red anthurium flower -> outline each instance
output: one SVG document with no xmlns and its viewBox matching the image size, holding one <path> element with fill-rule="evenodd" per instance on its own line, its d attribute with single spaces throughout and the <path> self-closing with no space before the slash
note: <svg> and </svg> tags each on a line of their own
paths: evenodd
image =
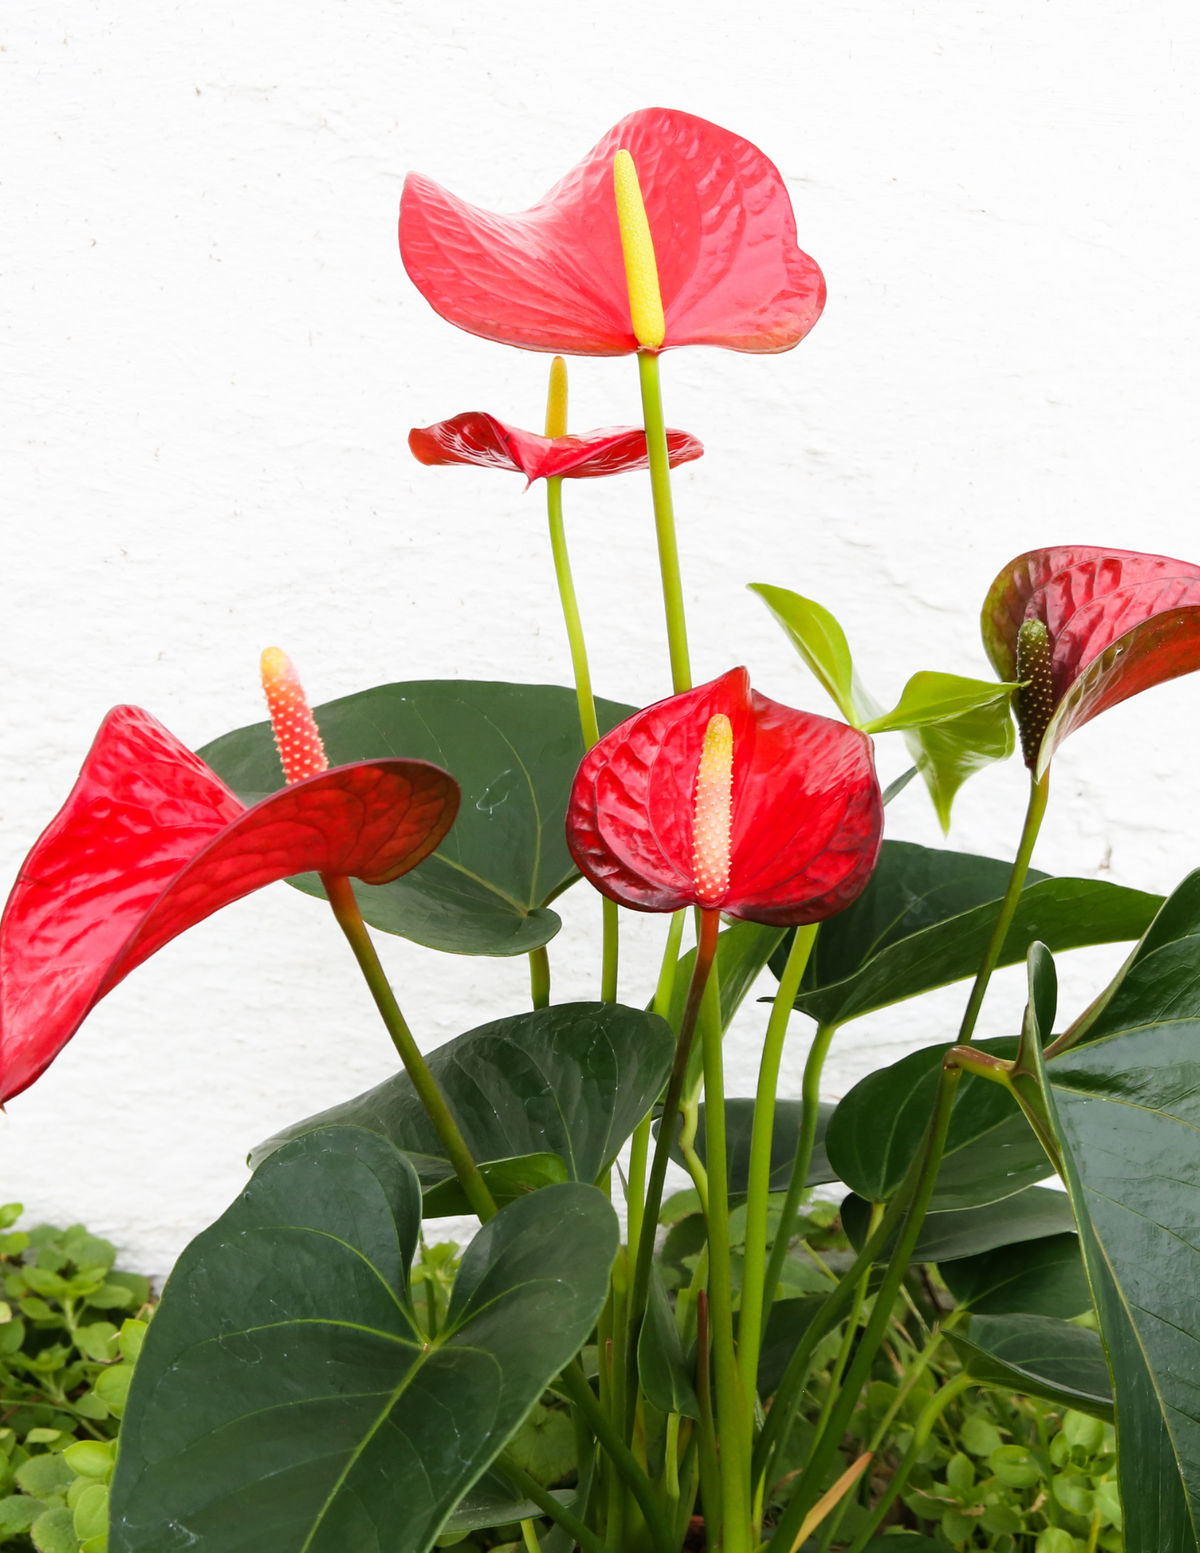
<svg viewBox="0 0 1200 1553">
<path fill-rule="evenodd" d="M 790 198 L 777 168 L 751 143 L 705 120 L 673 110 L 652 107 L 627 116 L 537 204 L 521 214 L 506 216 L 472 207 L 422 175 L 408 176 L 401 205 L 400 243 L 405 269 L 431 306 L 452 324 L 487 339 L 534 350 L 582 355 L 621 355 L 637 351 L 614 190 L 614 159 L 619 149 L 630 152 L 644 198 L 665 314 L 664 348 L 705 344 L 754 353 L 777 353 L 794 347 L 816 323 L 825 302 L 824 281 L 817 264 L 799 249 Z"/>
<path fill-rule="evenodd" d="M 0 1102 L 27 1088 L 54 1059 L 95 1004 L 156 950 L 218 909 L 274 881 L 308 871 L 351 876 L 372 884 L 387 883 L 408 871 L 433 851 L 454 822 L 460 791 L 450 775 L 422 761 L 386 759 L 326 769 L 298 724 L 289 785 L 248 810 L 206 765 L 145 711 L 121 705 L 107 715 L 67 802 L 26 859 L 0 922 Z M 296 764 L 317 774 L 295 775 Z"/>
<path fill-rule="evenodd" d="M 607 896 L 635 909 L 665 913 L 690 904 L 770 925 L 798 925 L 820 921 L 849 905 L 864 888 L 877 861 L 884 813 L 869 738 L 844 724 L 778 704 L 752 691 L 746 670 L 739 668 L 700 688 L 666 699 L 634 715 L 607 734 L 586 755 L 574 783 L 567 821 L 567 843 L 580 870 Z"/>
<path fill-rule="evenodd" d="M 468 411 L 425 428 L 414 428 L 409 435 L 410 450 L 425 465 L 467 464 L 522 473 L 530 484 L 539 478 L 590 478 L 649 468 L 645 431 L 635 427 L 610 427 L 585 433 L 550 438 L 509 425 L 482 411 Z M 670 467 L 701 457 L 704 450 L 700 441 L 686 432 L 668 429 L 666 435 Z"/>
<path fill-rule="evenodd" d="M 1064 738 L 1100 713 L 1143 690 L 1200 668 L 1200 566 L 1155 555 L 1083 546 L 1060 546 L 1023 554 L 1003 569 L 989 591 L 981 616 L 986 652 L 1001 678 L 1026 681 L 1017 705 L 1028 765 L 1041 777 Z"/>
</svg>

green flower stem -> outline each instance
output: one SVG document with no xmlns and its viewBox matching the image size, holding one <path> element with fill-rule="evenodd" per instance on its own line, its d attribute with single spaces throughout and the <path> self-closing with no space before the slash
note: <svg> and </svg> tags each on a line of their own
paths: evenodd
<svg viewBox="0 0 1200 1553">
<path fill-rule="evenodd" d="M 543 946 L 529 952 L 532 1003 L 535 1010 L 548 1007 L 550 1002 L 551 976 L 547 949 Z"/>
<path fill-rule="evenodd" d="M 627 1192 L 627 1242 L 631 1271 L 634 1267 L 637 1249 L 640 1242 L 645 1203 L 646 1171 L 652 1125 L 652 1116 L 648 1112 L 632 1133 Z"/>
<path fill-rule="evenodd" d="M 484 1223 L 497 1213 L 496 1204 L 427 1065 L 403 1017 L 362 918 L 350 881 L 346 876 L 322 875 L 321 880 L 336 918 L 349 943 L 400 1058 L 426 1110 L 474 1212 Z"/>
<path fill-rule="evenodd" d="M 1032 854 L 1045 812 L 1048 798 L 1049 770 L 1038 780 L 1031 779 L 1030 796 L 1018 849 L 998 918 L 969 998 L 957 1039 L 963 1045 L 970 1041 L 991 976 L 997 964 L 1025 882 Z"/>
<path fill-rule="evenodd" d="M 772 1008 L 763 1045 L 755 1104 L 748 1177 L 744 1266 L 738 1336 L 738 1361 L 748 1409 L 748 1427 L 752 1427 L 763 1324 L 768 1210 L 775 1103 L 783 1048 L 793 1004 L 816 937 L 817 926 L 797 927 Z"/>
<path fill-rule="evenodd" d="M 697 1298 L 697 1358 L 695 1388 L 701 1416 L 697 1427 L 701 1491 L 706 1527 L 720 1528 L 723 1522 L 723 1495 L 712 1398 L 710 1326 L 707 1293 L 700 1289 Z"/>
<path fill-rule="evenodd" d="M 964 1371 L 941 1387 L 922 1411 L 914 1431 L 913 1441 L 879 1501 L 850 1547 L 847 1553 L 862 1553 L 905 1485 L 936 1423 L 948 1405 L 964 1391 L 977 1382 Z"/>
<path fill-rule="evenodd" d="M 960 1069 L 942 1067 L 937 1097 L 920 1160 L 919 1172 L 902 1233 L 875 1298 L 873 1308 L 836 1403 L 812 1453 L 800 1485 L 778 1523 L 775 1535 L 781 1539 L 780 1546 L 789 1549 L 807 1514 L 821 1495 L 824 1476 L 832 1463 L 889 1322 L 932 1195 L 943 1153 L 955 1094 L 962 1075 Z"/>
<path fill-rule="evenodd" d="M 682 1019 L 651 1166 L 639 1241 L 636 1249 L 628 1315 L 627 1360 L 631 1370 L 631 1381 L 627 1388 L 627 1408 L 625 1422 L 625 1439 L 632 1439 L 633 1421 L 628 1404 L 636 1395 L 636 1363 L 637 1341 L 647 1305 L 652 1258 L 667 1166 L 688 1067 L 688 1061 L 701 1003 L 715 956 L 720 925 L 720 913 L 714 910 L 700 912 L 699 937 L 691 982 Z"/>
<path fill-rule="evenodd" d="M 580 1412 L 616 1471 L 627 1485 L 637 1501 L 659 1553 L 676 1553 L 657 1490 L 621 1437 L 615 1424 L 599 1403 L 577 1363 L 573 1361 L 560 1375 L 557 1383 Z"/>
<path fill-rule="evenodd" d="M 772 1453 L 786 1438 L 802 1399 L 816 1349 L 823 1338 L 841 1319 L 852 1303 L 859 1280 L 882 1253 L 897 1227 L 912 1197 L 919 1171 L 919 1159 L 915 1159 L 900 1186 L 888 1205 L 883 1218 L 851 1266 L 840 1278 L 804 1333 L 777 1389 L 754 1450 L 751 1479 L 756 1482 L 768 1471 Z"/>
<path fill-rule="evenodd" d="M 539 1507 L 545 1515 L 552 1519 L 573 1537 L 585 1553 L 606 1553 L 604 1541 L 581 1520 L 527 1473 L 508 1455 L 502 1452 L 498 1457 L 496 1464 L 525 1498 Z"/>
<path fill-rule="evenodd" d="M 619 909 L 616 903 L 602 896 L 603 947 L 602 951 L 601 1002 L 613 1003 L 617 1001 L 619 949 Z"/>
<path fill-rule="evenodd" d="M 654 510 L 673 687 L 675 694 L 691 689 L 692 684 L 671 486 L 668 451 L 662 402 L 658 354 L 639 350 L 638 361 Z"/>
<path fill-rule="evenodd" d="M 760 1332 L 764 1331 L 775 1299 L 790 1241 L 794 1232 L 800 1202 L 806 1190 L 819 1117 L 819 1095 L 822 1072 L 831 1043 L 838 1027 L 832 1024 L 819 1024 L 814 1032 L 802 1079 L 802 1111 L 797 1150 L 790 1180 L 765 1277 Z"/>
<path fill-rule="evenodd" d="M 718 1021 L 706 1025 L 703 1032 L 706 1150 L 709 1207 L 707 1225 L 710 1254 L 708 1297 L 712 1339 L 716 1413 L 719 1439 L 722 1504 L 722 1553 L 750 1553 L 749 1456 L 751 1415 L 747 1411 L 734 1345 L 730 1253 L 728 1181 L 722 1035 Z"/>
</svg>

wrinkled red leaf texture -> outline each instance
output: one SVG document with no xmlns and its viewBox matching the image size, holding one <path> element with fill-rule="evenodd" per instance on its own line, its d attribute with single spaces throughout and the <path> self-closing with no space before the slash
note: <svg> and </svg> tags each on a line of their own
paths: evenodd
<svg viewBox="0 0 1200 1553">
<path fill-rule="evenodd" d="M 771 925 L 798 925 L 822 920 L 849 905 L 864 888 L 877 861 L 884 817 L 870 739 L 842 723 L 786 707 L 751 690 L 746 670 L 739 668 L 700 688 L 660 701 L 617 726 L 587 753 L 577 775 L 568 812 L 568 844 L 579 869 L 607 896 L 640 911 L 669 912 L 697 902 L 693 872 L 693 828 L 697 769 L 706 727 L 716 713 L 728 715 L 733 731 L 731 866 L 727 893 L 713 904 L 729 916 Z"/>
<path fill-rule="evenodd" d="M 338 767 L 284 788 L 248 810 L 205 764 L 144 710 L 124 705 L 108 713 L 65 805 L 37 842 L 21 870 L 0 922 L 0 1102 L 20 1093 L 43 1072 L 99 1000 L 166 942 L 219 909 L 268 884 L 305 871 L 348 875 L 377 885 L 401 876 L 433 851 L 454 822 L 460 790 L 448 774 L 422 761 L 382 760 Z"/>
<path fill-rule="evenodd" d="M 663 348 L 707 344 L 750 353 L 778 353 L 794 347 L 816 323 L 825 302 L 825 284 L 817 264 L 798 247 L 791 201 L 779 171 L 757 147 L 712 123 L 676 110 L 650 107 L 625 117 L 539 203 L 517 215 L 501 215 L 469 205 L 426 177 L 410 173 L 402 197 L 399 232 L 402 258 L 411 279 L 432 307 L 452 324 L 486 339 L 537 351 L 606 356 L 636 352 L 613 188 L 613 159 L 618 149 L 629 150 L 639 175 L 655 249 L 666 324 Z"/>
<path fill-rule="evenodd" d="M 409 448 L 420 463 L 431 466 L 464 464 L 525 474 L 528 484 L 540 478 L 593 478 L 649 468 L 645 432 L 639 427 L 600 428 L 583 434 L 549 438 L 510 425 L 483 411 L 468 411 L 425 428 L 414 428 L 409 435 Z M 699 458 L 704 452 L 702 442 L 685 432 L 668 428 L 666 436 L 670 467 Z"/>
<path fill-rule="evenodd" d="M 1039 750 L 1037 774 L 1042 775 L 1056 750 L 1070 733 L 1114 705 L 1148 688 L 1200 668 L 1200 566 L 1156 555 L 1084 546 L 1060 546 L 1026 553 L 1005 567 L 990 588 L 982 613 L 982 632 L 988 656 L 1001 679 L 1015 679 L 1017 634 L 1024 620 L 1039 619 L 1047 626 L 1052 648 L 1054 714 Z"/>
</svg>

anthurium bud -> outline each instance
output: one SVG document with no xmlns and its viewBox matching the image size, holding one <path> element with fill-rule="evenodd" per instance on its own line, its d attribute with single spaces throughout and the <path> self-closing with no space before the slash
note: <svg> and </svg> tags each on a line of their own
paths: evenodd
<svg viewBox="0 0 1200 1553">
<path fill-rule="evenodd" d="M 656 350 L 662 346 L 666 330 L 655 251 L 635 166 L 628 150 L 617 150 L 614 162 L 614 187 L 629 297 L 631 321 L 635 337 L 642 348 Z"/>
<path fill-rule="evenodd" d="M 329 769 L 322 740 L 294 666 L 289 657 L 278 648 L 265 649 L 261 657 L 261 675 L 276 744 L 287 784 L 290 785 Z"/>
<path fill-rule="evenodd" d="M 1054 711 L 1052 672 L 1052 649 L 1047 627 L 1041 620 L 1025 620 L 1019 629 L 1016 650 L 1016 675 L 1020 685 L 1016 698 L 1016 712 L 1025 763 L 1029 769 L 1035 770 L 1042 741 Z"/>
</svg>

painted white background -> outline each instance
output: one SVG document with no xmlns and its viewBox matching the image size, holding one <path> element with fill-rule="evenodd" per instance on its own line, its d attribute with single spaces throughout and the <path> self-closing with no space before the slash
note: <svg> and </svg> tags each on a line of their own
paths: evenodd
<svg viewBox="0 0 1200 1553">
<path fill-rule="evenodd" d="M 410 0 L 7 1 L 0 14 L 0 308 L 3 396 L 0 865 L 5 881 L 63 798 L 104 710 L 122 699 L 145 705 L 193 745 L 261 716 L 256 655 L 273 642 L 293 653 L 316 702 L 385 680 L 445 675 L 567 682 L 540 499 L 513 476 L 415 466 L 406 430 L 472 406 L 538 427 L 547 359 L 472 340 L 436 319 L 402 273 L 393 228 L 403 173 L 416 167 L 480 204 L 513 211 L 532 202 L 625 111 L 660 102 L 715 119 L 762 145 L 788 178 L 802 241 L 829 277 L 827 315 L 797 352 L 761 360 L 696 349 L 666 358 L 667 420 L 704 438 L 709 454 L 678 477 L 677 500 L 697 678 L 745 661 L 765 693 L 828 710 L 744 581 L 772 580 L 822 600 L 844 620 L 868 683 L 886 699 L 919 667 L 986 675 L 976 618 L 988 582 L 1018 551 L 1056 541 L 1107 543 L 1196 558 L 1199 12 L 1184 0 L 956 0 L 578 5 Z M 377 1082 L 393 1063 L 344 946 L 322 907 L 281 884 L 189 932 L 109 997 L 46 1076 L 0 1119 L 0 1199 L 113 1236 L 130 1264 L 159 1274 L 239 1188 L 245 1149 L 280 1125 Z M 1198 683 L 1184 680 L 1116 710 L 1075 737 L 1061 755 L 1039 865 L 1167 890 L 1200 858 Z M 599 689 L 641 703 L 668 690 L 645 477 L 568 486 L 570 532 Z M 526 1001 L 524 961 L 451 960 L 391 939 L 382 948 L 414 1027 L 427 1047 Z M 830 1097 L 882 1060 L 947 1034 L 962 1003 L 961 988 L 844 1031 L 827 1073 Z M 960 798 L 951 845 L 1010 856 L 1023 800 L 1023 769 L 1015 761 L 975 779 Z M 552 948 L 557 996 L 595 995 L 598 904 L 581 886 L 563 900 L 566 929 Z M 574 427 L 636 419 L 636 371 L 627 360 L 573 366 Z M 634 1003 L 650 993 L 662 923 L 639 917 L 629 936 L 622 993 Z M 731 1092 L 749 1092 L 765 1010 L 752 1005 L 731 1044 Z M 891 810 L 892 835 L 939 843 L 928 804 L 915 786 Z M 1062 962 L 1069 1009 L 1121 951 L 1089 951 Z M 1018 976 L 996 982 L 985 1033 L 1011 1031 L 1022 1000 Z M 795 1093 L 808 1022 L 797 1017 L 785 1083 Z M 879 748 L 885 777 L 906 764 L 895 735 Z"/>
</svg>

